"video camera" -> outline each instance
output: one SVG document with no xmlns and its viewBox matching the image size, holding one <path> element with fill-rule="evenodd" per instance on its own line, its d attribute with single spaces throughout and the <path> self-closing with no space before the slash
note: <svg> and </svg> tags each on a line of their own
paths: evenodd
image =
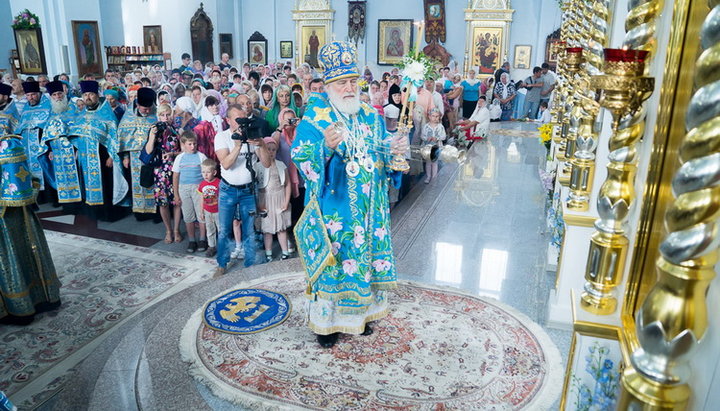
<svg viewBox="0 0 720 411">
<path fill-rule="evenodd" d="M 231 139 L 235 140 L 239 140 L 243 142 L 247 142 L 249 140 L 256 140 L 262 138 L 259 126 L 254 118 L 236 118 L 236 121 L 239 127 L 238 130 L 231 135 Z"/>
<path fill-rule="evenodd" d="M 166 122 L 160 121 L 154 124 L 154 125 L 158 134 L 163 134 L 166 129 L 167 129 L 168 125 Z"/>
</svg>

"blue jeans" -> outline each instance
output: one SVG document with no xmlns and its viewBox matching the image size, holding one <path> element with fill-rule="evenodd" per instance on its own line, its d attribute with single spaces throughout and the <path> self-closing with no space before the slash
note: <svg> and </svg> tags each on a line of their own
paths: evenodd
<svg viewBox="0 0 720 411">
<path fill-rule="evenodd" d="M 537 102 L 533 102 L 529 101 L 526 97 L 524 104 L 523 111 L 521 114 L 520 118 L 523 118 L 528 117 L 533 120 L 537 118 L 537 114 L 539 106 L 539 101 Z"/>
<path fill-rule="evenodd" d="M 256 206 L 255 199 L 250 188 L 238 189 L 233 187 L 221 180 L 218 202 L 219 209 L 218 218 L 217 262 L 219 267 L 226 268 L 230 258 L 231 251 L 235 247 L 235 243 L 232 239 L 233 233 L 233 219 L 235 218 L 236 210 L 239 208 L 241 218 L 242 240 L 245 255 L 244 260 L 245 267 L 249 267 L 255 263 L 254 217 L 249 214 L 256 211 Z"/>
</svg>

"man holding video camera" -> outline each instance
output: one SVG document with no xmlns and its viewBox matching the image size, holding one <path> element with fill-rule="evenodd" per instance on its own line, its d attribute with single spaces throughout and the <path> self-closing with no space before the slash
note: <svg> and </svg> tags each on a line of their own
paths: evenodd
<svg viewBox="0 0 720 411">
<path fill-rule="evenodd" d="M 239 207 L 242 226 L 242 240 L 245 256 L 245 267 L 253 265 L 255 261 L 254 220 L 256 207 L 253 164 L 259 159 L 266 167 L 270 166 L 270 158 L 263 141 L 263 127 L 253 118 L 249 118 L 248 113 L 243 106 L 235 104 L 228 108 L 226 118 L 230 128 L 217 134 L 215 138 L 215 151 L 221 166 L 221 177 L 219 199 L 217 260 L 218 264 L 215 276 L 219 276 L 225 273 L 230 257 L 231 249 L 234 245 L 230 238 L 232 234 L 232 222 Z"/>
</svg>

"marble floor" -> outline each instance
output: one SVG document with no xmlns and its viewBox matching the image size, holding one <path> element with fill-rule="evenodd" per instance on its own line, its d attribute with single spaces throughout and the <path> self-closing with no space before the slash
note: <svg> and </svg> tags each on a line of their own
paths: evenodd
<svg viewBox="0 0 720 411">
<path fill-rule="evenodd" d="M 548 235 L 545 231 L 545 195 L 538 176 L 538 169 L 545 162 L 545 148 L 537 142 L 536 123 L 509 122 L 493 124 L 489 139 L 474 144 L 468 152 L 468 160 L 463 165 L 447 164 L 442 167 L 437 178 L 427 185 L 420 183 L 392 211 L 393 242 L 400 278 L 425 283 L 459 288 L 469 293 L 498 300 L 518 310 L 543 326 L 566 360 L 570 341 L 570 332 L 545 328 L 546 303 L 555 281 L 555 274 L 546 269 Z M 211 296 L 239 282 L 271 274 L 302 269 L 297 259 L 243 268 L 236 264 L 223 279 L 203 281 L 188 277 L 185 289 L 175 288 L 176 294 L 149 306 L 96 341 L 83 361 L 58 364 L 54 376 L 70 371 L 71 376 L 61 388 L 39 403 L 27 403 L 35 394 L 26 388 L 14 401 L 40 409 L 108 409 L 123 409 L 236 408 L 212 395 L 205 387 L 188 377 L 173 356 L 177 350 L 172 327 L 184 322 L 183 314 L 192 312 Z M 138 222 L 131 216 L 114 223 L 93 223 L 81 219 L 80 223 L 89 225 L 85 235 L 106 239 L 116 233 L 118 241 L 185 254 L 183 244 L 163 244 L 164 229 L 161 224 Z M 193 393 L 192 399 L 167 399 L 157 381 L 152 381 L 149 367 L 156 366 L 155 357 L 163 358 L 167 373 L 177 378 L 176 383 Z M 53 221 L 48 228 L 64 231 L 79 222 L 48 207 L 43 207 L 44 220 Z M 38 391 L 44 384 L 34 384 Z"/>
</svg>

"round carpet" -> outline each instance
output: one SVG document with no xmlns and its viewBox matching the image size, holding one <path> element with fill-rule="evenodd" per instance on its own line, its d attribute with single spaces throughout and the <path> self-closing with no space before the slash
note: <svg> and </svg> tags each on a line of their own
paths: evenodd
<svg viewBox="0 0 720 411">
<path fill-rule="evenodd" d="M 252 409 L 405 409 L 428 410 L 453 409 L 548 409 L 557 398 L 562 385 L 563 371 L 558 350 L 541 328 L 524 315 L 500 303 L 475 297 L 453 289 L 437 288 L 412 282 L 400 282 L 398 289 L 391 291 L 389 316 L 375 323 L 373 335 L 367 336 L 342 335 L 333 349 L 322 349 L 304 322 L 304 278 L 302 273 L 292 273 L 257 280 L 241 286 L 267 289 L 287 295 L 294 307 L 287 320 L 274 328 L 251 335 L 234 335 L 216 331 L 203 324 L 201 307 L 190 319 L 183 330 L 180 349 L 184 361 L 190 363 L 190 373 L 221 398 Z"/>
</svg>

